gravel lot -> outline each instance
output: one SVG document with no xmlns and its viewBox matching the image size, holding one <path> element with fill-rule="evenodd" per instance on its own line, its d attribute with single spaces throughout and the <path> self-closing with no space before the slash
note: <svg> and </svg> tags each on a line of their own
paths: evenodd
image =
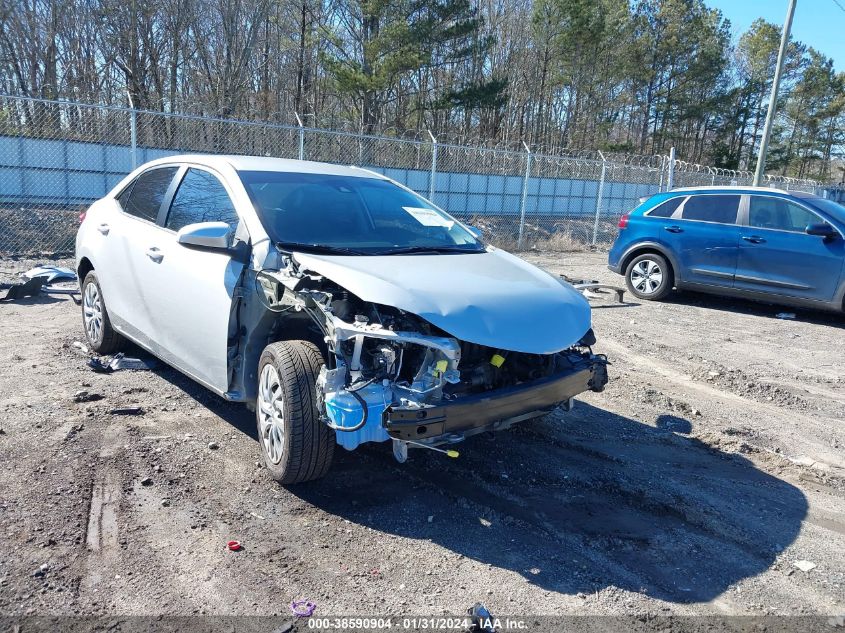
<svg viewBox="0 0 845 633">
<path fill-rule="evenodd" d="M 0 307 L 0 615 L 192 615 L 288 615 L 290 600 L 304 597 L 317 603 L 316 615 L 459 615 L 479 599 L 495 614 L 747 614 L 844 614 L 845 606 L 845 317 L 798 311 L 795 321 L 775 318 L 780 308 L 685 293 L 661 304 L 595 302 L 596 351 L 609 355 L 611 381 L 604 393 L 583 395 L 571 413 L 557 413 L 498 435 L 467 440 L 457 461 L 417 450 L 405 466 L 395 463 L 386 444 L 338 454 L 331 475 L 321 482 L 291 489 L 279 488 L 259 466 L 254 417 L 241 406 L 228 404 L 171 369 L 96 375 L 85 366 L 89 356 L 72 344 L 82 339 L 80 309 L 66 296 L 42 297 Z M 553 272 L 622 283 L 605 269 L 603 253 L 527 256 Z M 116 415 L 113 408 L 142 406 L 141 415 Z M 240 553 L 225 549 L 230 538 L 244 543 Z M 794 565 L 800 560 L 816 565 L 807 572 Z M 79 391 L 87 391 L 89 402 L 74 401 Z"/>
</svg>

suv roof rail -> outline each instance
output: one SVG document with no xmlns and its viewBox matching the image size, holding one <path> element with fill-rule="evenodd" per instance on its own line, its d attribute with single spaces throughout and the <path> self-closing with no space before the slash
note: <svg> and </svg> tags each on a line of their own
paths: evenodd
<svg viewBox="0 0 845 633">
<path fill-rule="evenodd" d="M 700 186 L 673 188 L 671 192 L 707 191 L 716 191 L 720 190 L 737 191 L 750 191 L 773 192 L 791 195 L 791 192 L 782 189 L 771 187 L 736 185 L 726 185 L 722 186 L 716 185 L 709 185 L 705 186 Z"/>
</svg>

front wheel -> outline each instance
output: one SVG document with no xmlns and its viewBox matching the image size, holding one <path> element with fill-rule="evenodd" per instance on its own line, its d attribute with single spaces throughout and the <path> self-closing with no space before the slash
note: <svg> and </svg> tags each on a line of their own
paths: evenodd
<svg viewBox="0 0 845 633">
<path fill-rule="evenodd" d="M 317 407 L 317 377 L 324 362 L 319 350 L 314 344 L 306 341 L 286 341 L 269 344 L 264 350 L 259 360 L 258 371 L 259 380 L 256 407 L 257 427 L 263 461 L 275 480 L 284 485 L 299 483 L 323 477 L 329 471 L 334 451 L 334 432 L 321 420 Z"/>
<path fill-rule="evenodd" d="M 647 300 L 661 300 L 671 292 L 674 282 L 672 269 L 667 260 L 661 255 L 654 253 L 647 253 L 635 257 L 628 265 L 625 272 L 626 284 L 631 293 L 640 299 Z"/>
</svg>

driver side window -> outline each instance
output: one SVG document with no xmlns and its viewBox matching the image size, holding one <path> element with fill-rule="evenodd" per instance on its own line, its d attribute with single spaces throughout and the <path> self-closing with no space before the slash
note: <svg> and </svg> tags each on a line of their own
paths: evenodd
<svg viewBox="0 0 845 633">
<path fill-rule="evenodd" d="M 165 225 L 166 228 L 176 231 L 189 224 L 203 222 L 221 221 L 229 224 L 233 229 L 237 227 L 239 219 L 229 196 L 222 184 L 212 173 L 190 167 L 183 178 L 172 201 Z"/>
<path fill-rule="evenodd" d="M 816 216 L 804 208 L 787 200 L 772 197 L 760 196 L 752 196 L 750 201 L 749 214 L 749 226 L 753 227 L 803 233 L 808 225 L 820 221 Z"/>
</svg>

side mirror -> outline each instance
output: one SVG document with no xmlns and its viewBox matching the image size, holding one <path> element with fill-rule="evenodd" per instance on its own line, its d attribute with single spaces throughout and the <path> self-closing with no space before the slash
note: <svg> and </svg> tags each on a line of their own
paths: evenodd
<svg viewBox="0 0 845 633">
<path fill-rule="evenodd" d="M 483 234 L 481 229 L 477 227 L 470 225 L 465 225 L 468 230 L 476 239 L 481 240 Z"/>
<path fill-rule="evenodd" d="M 230 252 L 232 241 L 232 230 L 226 222 L 204 222 L 186 225 L 177 232 L 177 242 L 185 247 L 208 251 L 225 252 Z"/>
<path fill-rule="evenodd" d="M 838 234 L 837 230 L 830 224 L 824 222 L 820 223 L 816 223 L 808 225 L 805 230 L 805 234 L 819 236 L 827 238 L 831 238 L 837 236 Z"/>
</svg>

